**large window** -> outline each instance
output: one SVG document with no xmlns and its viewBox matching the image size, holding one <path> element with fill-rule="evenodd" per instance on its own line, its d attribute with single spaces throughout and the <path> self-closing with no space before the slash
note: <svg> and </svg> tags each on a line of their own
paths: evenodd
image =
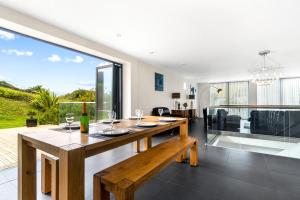
<svg viewBox="0 0 300 200">
<path fill-rule="evenodd" d="M 275 81 L 270 85 L 264 86 L 257 86 L 257 104 L 260 105 L 299 105 L 300 103 L 300 78 L 286 78 Z"/>
<path fill-rule="evenodd" d="M 247 81 L 239 82 L 233 82 L 219 83 L 211 84 L 210 87 L 210 104 L 213 105 L 243 105 L 248 104 L 248 90 L 249 86 Z M 219 92 L 218 94 L 218 89 L 223 89 Z"/>
<path fill-rule="evenodd" d="M 5 29 L 0 28 L 0 124 L 0 128 L 10 128 L 24 126 L 28 117 L 37 118 L 39 124 L 51 124 L 66 123 L 65 117 L 66 113 L 72 113 L 77 121 L 82 111 L 82 102 L 90 102 L 88 108 L 89 115 L 91 120 L 95 118 L 95 104 L 96 98 L 101 100 L 105 103 L 104 110 L 113 110 L 117 112 L 119 118 L 122 117 L 122 101 L 121 97 L 122 91 L 122 65 L 105 60 L 98 57 L 57 45 Z M 98 91 L 96 97 L 96 67 L 105 65 L 109 65 L 113 66 L 110 73 L 105 74 L 102 90 Z"/>
<path fill-rule="evenodd" d="M 246 105 L 248 104 L 249 82 L 247 81 L 241 81 L 239 82 L 233 82 L 219 83 L 211 84 L 210 87 L 210 104 L 213 105 Z M 238 115 L 245 119 L 248 117 L 248 110 L 246 109 L 238 109 L 234 108 L 236 109 L 228 109 L 228 114 L 231 115 Z M 222 89 L 222 91 L 218 93 L 218 89 Z"/>
<path fill-rule="evenodd" d="M 280 103 L 280 81 L 278 80 L 279 81 L 274 81 L 271 85 L 261 86 L 257 86 L 257 104 L 260 105 L 279 105 Z"/>
<path fill-rule="evenodd" d="M 228 96 L 227 98 L 228 92 L 228 84 L 226 83 L 215 83 L 210 85 L 210 105 L 227 105 L 228 103 Z M 222 90 L 218 92 L 218 89 L 220 89 Z"/>
<path fill-rule="evenodd" d="M 247 105 L 248 103 L 248 93 L 249 87 L 248 82 L 229 82 L 229 102 L 230 105 Z"/>
<path fill-rule="evenodd" d="M 294 78 L 292 79 L 283 79 L 281 80 L 282 96 L 282 104 L 285 105 L 299 105 L 300 103 L 300 78 Z"/>
</svg>

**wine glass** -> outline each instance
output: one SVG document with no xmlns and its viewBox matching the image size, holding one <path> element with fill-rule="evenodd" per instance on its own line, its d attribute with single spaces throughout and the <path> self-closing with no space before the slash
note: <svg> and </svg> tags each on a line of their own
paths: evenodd
<svg viewBox="0 0 300 200">
<path fill-rule="evenodd" d="M 109 112 L 109 119 L 111 123 L 111 131 L 113 129 L 113 125 L 115 120 L 116 120 L 116 112 L 112 110 L 112 111 Z"/>
<path fill-rule="evenodd" d="M 143 110 L 140 109 L 140 113 L 139 118 L 140 116 L 139 120 L 141 121 L 143 117 Z"/>
<path fill-rule="evenodd" d="M 158 109 L 158 114 L 159 112 L 160 117 L 162 117 L 163 111 L 163 109 Z"/>
<path fill-rule="evenodd" d="M 67 132 L 71 133 L 72 132 L 71 127 L 71 125 L 74 121 L 74 113 L 66 113 L 66 114 L 65 118 L 67 123 L 69 127 L 69 131 Z"/>
<path fill-rule="evenodd" d="M 135 114 L 138 120 L 138 122 L 140 122 L 142 111 L 141 109 L 136 109 L 135 112 Z"/>
</svg>

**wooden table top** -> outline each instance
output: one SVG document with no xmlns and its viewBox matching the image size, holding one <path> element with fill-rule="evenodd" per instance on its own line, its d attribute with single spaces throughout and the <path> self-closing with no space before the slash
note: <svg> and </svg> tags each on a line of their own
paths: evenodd
<svg viewBox="0 0 300 200">
<path fill-rule="evenodd" d="M 66 150 L 73 150 L 77 148 L 85 148 L 86 154 L 85 156 L 88 157 L 99 153 L 99 147 L 103 151 L 110 149 L 115 145 L 115 147 L 121 144 L 126 144 L 132 141 L 132 142 L 143 137 L 147 137 L 156 134 L 159 132 L 180 126 L 183 123 L 187 123 L 186 118 L 175 118 L 178 120 L 174 122 L 160 122 L 157 120 L 161 117 L 152 116 L 148 116 L 141 121 L 146 122 L 156 122 L 160 125 L 150 128 L 144 128 L 136 127 L 137 120 L 123 120 L 119 123 L 114 124 L 114 128 L 128 128 L 130 133 L 122 136 L 106 138 L 102 137 L 92 137 L 87 134 L 81 134 L 79 130 L 75 130 L 71 133 L 57 131 L 49 129 L 41 131 L 42 130 L 31 130 L 27 132 L 20 134 L 24 140 L 29 142 L 31 146 L 46 152 L 50 153 L 55 156 L 58 156 L 60 147 Z M 91 127 L 91 133 L 99 131 L 109 127 L 109 125 L 97 126 Z"/>
</svg>

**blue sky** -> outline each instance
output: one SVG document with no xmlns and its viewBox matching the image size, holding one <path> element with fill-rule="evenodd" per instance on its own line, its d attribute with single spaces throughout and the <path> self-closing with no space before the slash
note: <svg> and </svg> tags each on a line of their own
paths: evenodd
<svg viewBox="0 0 300 200">
<path fill-rule="evenodd" d="M 95 72 L 97 66 L 106 61 L 74 51 L 53 45 L 28 37 L 5 30 L 0 28 L 0 80 L 4 80 L 21 88 L 26 88 L 37 85 L 41 85 L 59 95 L 67 93 L 79 88 L 86 89 L 95 88 Z"/>
</svg>

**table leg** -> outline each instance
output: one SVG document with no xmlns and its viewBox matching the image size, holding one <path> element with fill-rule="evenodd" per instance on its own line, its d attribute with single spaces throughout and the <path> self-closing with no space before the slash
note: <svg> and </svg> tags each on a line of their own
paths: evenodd
<svg viewBox="0 0 300 200">
<path fill-rule="evenodd" d="M 188 135 L 188 119 L 186 119 L 184 123 L 181 123 L 180 128 L 180 136 L 187 137 Z"/>
<path fill-rule="evenodd" d="M 148 150 L 149 149 L 152 147 L 152 138 L 150 135 L 149 137 L 145 137 L 144 140 L 144 151 Z"/>
<path fill-rule="evenodd" d="M 79 147 L 75 144 L 61 148 L 59 154 L 59 199 L 68 200 L 84 200 L 85 196 L 84 190 L 85 186 L 85 180 L 84 176 L 85 162 L 84 147 Z"/>
<path fill-rule="evenodd" d="M 140 140 L 138 140 L 134 142 L 134 150 L 136 153 L 140 153 Z"/>
<path fill-rule="evenodd" d="M 18 199 L 21 200 L 36 200 L 36 149 L 28 145 L 26 141 L 24 140 L 23 139 L 22 135 L 18 135 Z"/>
<path fill-rule="evenodd" d="M 188 135 L 188 119 L 186 119 L 184 123 L 181 123 L 180 128 L 180 137 L 187 137 Z M 186 159 L 186 151 L 180 155 L 176 160 L 177 162 L 181 162 Z"/>
</svg>

